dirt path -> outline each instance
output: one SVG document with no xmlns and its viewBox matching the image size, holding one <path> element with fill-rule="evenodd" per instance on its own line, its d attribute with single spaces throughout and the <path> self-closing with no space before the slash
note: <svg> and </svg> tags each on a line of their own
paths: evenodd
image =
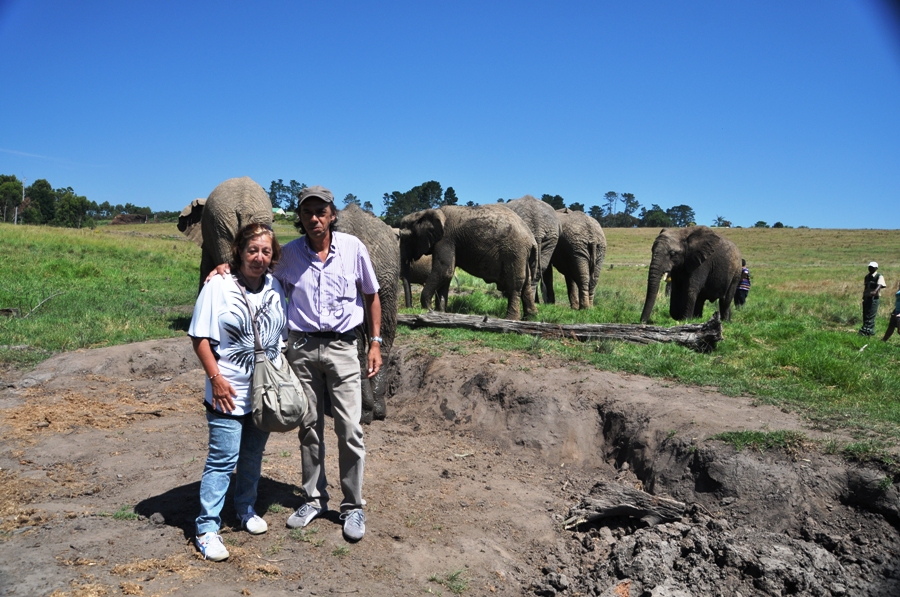
<svg viewBox="0 0 900 597">
<path fill-rule="evenodd" d="M 897 492 L 876 470 L 856 469 L 823 455 L 740 452 L 706 438 L 725 430 L 807 430 L 795 416 L 703 389 L 682 387 L 634 376 L 622 376 L 536 356 L 488 353 L 428 357 L 409 347 L 394 347 L 388 419 L 366 427 L 367 536 L 359 544 L 345 544 L 336 517 L 315 521 L 305 533 L 289 532 L 283 522 L 298 503 L 299 455 L 294 434 L 270 436 L 257 508 L 271 525 L 268 534 L 253 537 L 230 526 L 222 531 L 233 557 L 218 565 L 199 559 L 191 542 L 200 476 L 206 454 L 206 427 L 202 409 L 202 374 L 186 339 L 176 339 L 58 355 L 0 392 L 0 595 L 165 595 L 190 589 L 192 595 L 420 595 L 424 593 L 478 595 L 900 595 L 900 509 Z M 622 517 L 567 531 L 561 524 L 571 509 L 603 478 L 686 502 L 688 509 L 683 519 L 645 527 L 636 520 Z M 327 466 L 333 484 L 337 478 L 332 439 Z M 228 503 L 224 520 L 235 522 Z"/>
</svg>

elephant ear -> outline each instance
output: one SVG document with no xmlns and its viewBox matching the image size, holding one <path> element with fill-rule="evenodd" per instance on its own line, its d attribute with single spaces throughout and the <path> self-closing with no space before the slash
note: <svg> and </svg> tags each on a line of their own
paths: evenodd
<svg viewBox="0 0 900 597">
<path fill-rule="evenodd" d="M 189 240 L 202 247 L 203 241 L 201 225 L 201 219 L 204 208 L 206 202 L 206 198 L 199 198 L 194 200 L 182 210 L 179 216 L 177 227 Z"/>
<path fill-rule="evenodd" d="M 696 227 L 688 236 L 685 243 L 685 264 L 689 270 L 693 270 L 697 268 L 714 254 L 722 239 L 707 227 Z"/>
<path fill-rule="evenodd" d="M 431 254 L 435 244 L 443 238 L 445 218 L 443 213 L 438 210 L 431 209 L 420 212 L 420 216 L 412 223 L 411 230 L 416 240 L 415 244 L 416 248 L 413 260 L 418 260 L 421 256 Z"/>
</svg>

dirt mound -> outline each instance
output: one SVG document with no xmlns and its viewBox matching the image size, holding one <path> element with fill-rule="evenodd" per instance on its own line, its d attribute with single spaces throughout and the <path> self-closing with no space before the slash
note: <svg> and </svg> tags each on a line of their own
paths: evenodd
<svg viewBox="0 0 900 597">
<path fill-rule="evenodd" d="M 388 419 L 366 427 L 367 536 L 357 545 L 343 542 L 338 517 L 329 515 L 301 531 L 289 531 L 282 522 L 299 503 L 299 451 L 294 434 L 273 434 L 267 447 L 258 509 L 271 525 L 268 533 L 253 537 L 239 530 L 229 498 L 222 533 L 232 557 L 220 565 L 199 560 L 191 543 L 199 481 L 206 453 L 206 425 L 201 404 L 203 377 L 186 338 L 64 354 L 49 360 L 0 393 L 0 594 L 162 594 L 186 589 L 199 596 L 226 593 L 314 595 L 355 592 L 364 595 L 470 594 L 475 595 L 900 595 L 898 493 L 879 471 L 854 467 L 816 452 L 742 452 L 706 438 L 726 430 L 806 430 L 796 416 L 709 390 L 605 372 L 536 355 L 484 353 L 432 356 L 419 347 L 395 346 L 390 365 Z M 687 514 L 679 520 L 650 525 L 636 517 L 614 516 L 567 530 L 563 522 L 601 480 L 685 502 Z M 326 464 L 333 480 L 337 478 L 332 438 Z"/>
</svg>

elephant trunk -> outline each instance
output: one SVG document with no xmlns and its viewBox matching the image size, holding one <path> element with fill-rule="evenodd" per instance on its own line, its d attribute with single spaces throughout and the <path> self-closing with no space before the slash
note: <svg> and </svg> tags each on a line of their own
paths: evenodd
<svg viewBox="0 0 900 597">
<path fill-rule="evenodd" d="M 661 271 L 659 266 L 655 266 L 651 262 L 648 278 L 647 290 L 643 309 L 640 320 L 641 323 L 647 323 L 654 307 L 660 284 L 662 277 L 665 272 Z"/>
</svg>

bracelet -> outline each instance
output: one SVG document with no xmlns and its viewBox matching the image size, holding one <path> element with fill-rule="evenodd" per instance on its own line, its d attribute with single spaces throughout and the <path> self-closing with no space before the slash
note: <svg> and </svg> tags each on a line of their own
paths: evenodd
<svg viewBox="0 0 900 597">
<path fill-rule="evenodd" d="M 219 372 L 212 376 L 211 376 L 207 378 L 211 381 L 215 379 L 217 377 L 221 375 L 221 373 Z"/>
</svg>

